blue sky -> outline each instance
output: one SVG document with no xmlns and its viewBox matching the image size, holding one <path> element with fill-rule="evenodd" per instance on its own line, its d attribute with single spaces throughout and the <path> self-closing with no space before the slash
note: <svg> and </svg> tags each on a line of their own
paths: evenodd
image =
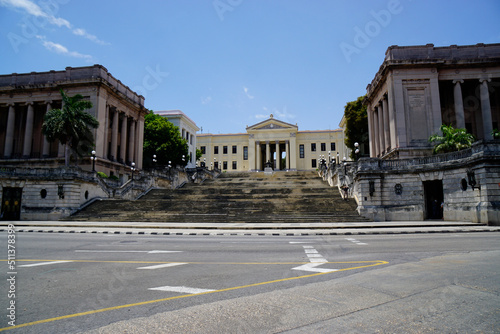
<svg viewBox="0 0 500 334">
<path fill-rule="evenodd" d="M 455 1 L 399 0 L 167 0 L 148 1 L 110 0 L 105 1 L 83 0 L 0 0 L 0 74 L 53 70 L 97 64 L 105 66 L 112 75 L 137 92 L 145 96 L 145 107 L 154 110 L 181 109 L 203 129 L 203 133 L 232 133 L 245 132 L 245 127 L 267 119 L 271 113 L 280 120 L 298 125 L 300 130 L 337 129 L 342 116 L 345 104 L 366 93 L 366 88 L 383 62 L 385 52 L 390 45 L 424 45 L 432 42 L 435 46 L 462 45 L 500 42 L 500 0 Z"/>
</svg>

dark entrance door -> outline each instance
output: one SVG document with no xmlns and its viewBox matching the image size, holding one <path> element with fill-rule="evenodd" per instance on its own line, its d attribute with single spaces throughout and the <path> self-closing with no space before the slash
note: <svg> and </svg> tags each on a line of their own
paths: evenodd
<svg viewBox="0 0 500 334">
<path fill-rule="evenodd" d="M 423 182 L 424 187 L 425 201 L 426 208 L 425 219 L 443 219 L 443 211 L 442 206 L 444 197 L 443 194 L 443 185 L 442 180 L 434 180 L 432 181 L 427 181 Z"/>
<path fill-rule="evenodd" d="M 0 214 L 1 220 L 19 220 L 20 218 L 21 208 L 22 188 L 5 187 L 3 188 L 1 214 Z"/>
</svg>

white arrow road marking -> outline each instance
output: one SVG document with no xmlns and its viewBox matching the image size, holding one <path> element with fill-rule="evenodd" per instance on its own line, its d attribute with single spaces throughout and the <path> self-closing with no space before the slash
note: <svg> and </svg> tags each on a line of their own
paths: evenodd
<svg viewBox="0 0 500 334">
<path fill-rule="evenodd" d="M 296 270 L 298 270 L 316 272 L 320 272 L 324 273 L 337 271 L 338 269 L 317 268 L 316 267 L 323 264 L 325 262 L 320 262 L 322 263 L 308 263 L 291 269 Z"/>
<path fill-rule="evenodd" d="M 151 269 L 151 270 L 155 269 L 159 269 L 163 268 L 170 267 L 187 264 L 188 263 L 166 263 L 168 264 L 151 265 L 153 266 L 140 267 L 136 269 Z"/>
<path fill-rule="evenodd" d="M 175 251 L 157 250 L 147 251 L 127 250 L 75 250 L 75 252 L 88 253 L 146 253 L 150 254 L 167 253 L 174 253 L 183 252 L 181 251 Z"/>
<path fill-rule="evenodd" d="M 305 252 L 308 257 L 310 262 L 300 266 L 292 268 L 292 270 L 296 270 L 325 273 L 337 271 L 339 269 L 316 268 L 318 266 L 328 262 L 322 255 L 318 253 L 319 252 L 312 247 L 314 246 L 303 246 Z"/>
<path fill-rule="evenodd" d="M 62 263 L 74 262 L 72 261 L 52 261 L 48 262 L 43 262 L 31 264 L 21 265 L 17 266 L 19 267 L 31 267 L 47 265 Z"/>
<path fill-rule="evenodd" d="M 149 288 L 148 290 L 166 291 L 173 292 L 196 294 L 214 291 L 216 290 L 206 289 L 193 288 L 182 286 L 161 286 L 163 287 Z"/>
</svg>

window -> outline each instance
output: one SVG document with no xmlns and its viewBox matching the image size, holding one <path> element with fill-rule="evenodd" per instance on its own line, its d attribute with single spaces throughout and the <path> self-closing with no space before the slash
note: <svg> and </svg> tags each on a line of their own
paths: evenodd
<svg viewBox="0 0 500 334">
<path fill-rule="evenodd" d="M 215 169 L 219 169 L 219 162 L 215 161 L 214 166 Z"/>
<path fill-rule="evenodd" d="M 248 146 L 244 146 L 243 149 L 243 158 L 244 160 L 248 160 Z"/>
<path fill-rule="evenodd" d="M 218 146 L 214 146 L 214 154 L 219 154 L 219 147 Z"/>
<path fill-rule="evenodd" d="M 232 164 L 232 169 L 235 170 L 237 169 L 237 161 L 233 161 Z"/>
<path fill-rule="evenodd" d="M 227 170 L 228 169 L 228 165 L 227 161 L 224 161 L 223 164 L 223 170 Z"/>
<path fill-rule="evenodd" d="M 227 146 L 223 146 L 223 154 L 228 154 L 228 147 Z"/>
<path fill-rule="evenodd" d="M 315 159 L 313 159 L 311 160 L 312 164 L 312 168 L 316 168 L 317 166 L 317 160 Z"/>
<path fill-rule="evenodd" d="M 326 151 L 326 143 L 321 143 L 321 151 Z"/>
<path fill-rule="evenodd" d="M 331 143 L 331 151 L 335 151 L 336 149 L 336 144 L 335 143 Z"/>
<path fill-rule="evenodd" d="M 206 154 L 206 147 L 205 146 L 201 146 L 200 149 L 202 154 Z"/>
<path fill-rule="evenodd" d="M 304 158 L 304 145 L 302 144 L 300 145 L 299 146 L 299 154 L 300 158 Z"/>
<path fill-rule="evenodd" d="M 311 143 L 311 151 L 314 152 L 316 151 L 316 143 Z"/>
<path fill-rule="evenodd" d="M 238 146 L 234 145 L 232 147 L 232 152 L 233 154 L 237 154 L 237 147 Z"/>
</svg>

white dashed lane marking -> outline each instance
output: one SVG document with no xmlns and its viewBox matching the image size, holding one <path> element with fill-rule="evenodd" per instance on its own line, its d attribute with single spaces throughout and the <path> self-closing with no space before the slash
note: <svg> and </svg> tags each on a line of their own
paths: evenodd
<svg viewBox="0 0 500 334">
<path fill-rule="evenodd" d="M 162 291 L 173 292 L 184 293 L 193 294 L 197 294 L 214 291 L 216 290 L 206 289 L 194 288 L 182 286 L 161 286 L 163 287 L 149 288 L 148 290 Z"/>
<path fill-rule="evenodd" d="M 56 264 L 63 263 L 74 262 L 72 261 L 52 261 L 48 262 L 42 262 L 30 264 L 22 265 L 17 266 L 19 267 L 31 267 L 40 266 Z"/>
<path fill-rule="evenodd" d="M 366 245 L 368 244 L 359 241 L 353 238 L 345 238 L 345 239 L 358 245 Z"/>
<path fill-rule="evenodd" d="M 170 267 L 187 264 L 188 263 L 166 263 L 168 264 L 151 265 L 153 266 L 140 267 L 136 269 L 151 269 L 149 270 L 160 269 Z"/>
</svg>

